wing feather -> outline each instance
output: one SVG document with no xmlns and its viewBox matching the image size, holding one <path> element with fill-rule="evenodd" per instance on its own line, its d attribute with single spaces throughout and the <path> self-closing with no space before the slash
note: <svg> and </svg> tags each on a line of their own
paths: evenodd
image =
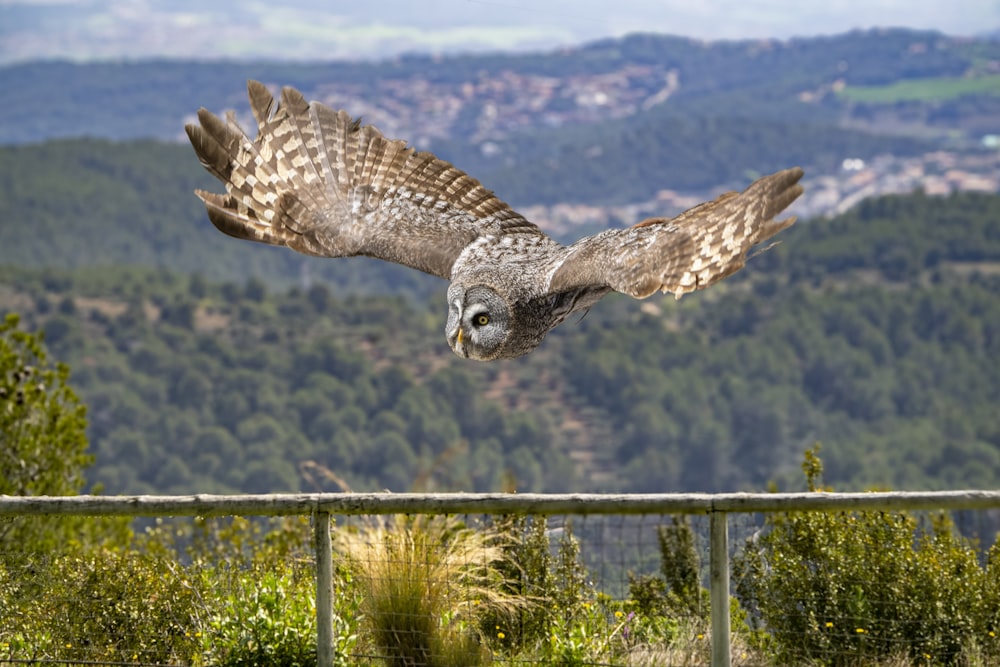
<svg viewBox="0 0 1000 667">
<path fill-rule="evenodd" d="M 304 253 L 331 257 L 366 255 L 403 264 L 447 278 L 458 255 L 472 242 L 483 235 L 518 234 L 542 235 L 540 230 L 515 212 L 478 181 L 442 159 L 407 146 L 404 141 L 387 139 L 375 128 L 318 103 L 309 103 L 295 88 L 283 88 L 279 105 L 263 83 L 248 82 L 249 105 L 258 126 L 257 137 L 251 140 L 230 116 L 226 122 L 202 108 L 197 123 L 185 128 L 203 166 L 226 186 L 226 194 L 198 191 L 214 225 L 227 234 L 259 242 L 287 246 Z"/>
<path fill-rule="evenodd" d="M 711 201 L 701 204 L 673 218 L 651 218 L 628 228 L 611 230 L 580 240 L 567 248 L 564 257 L 550 269 L 549 290 L 559 292 L 588 287 L 607 287 L 637 298 L 644 298 L 657 291 L 672 292 L 678 298 L 686 293 L 707 287 L 742 268 L 749 250 L 794 223 L 795 217 L 778 220 L 774 219 L 802 193 L 802 170 L 796 167 L 778 172 L 757 180 L 741 193 L 728 192 Z"/>
</svg>

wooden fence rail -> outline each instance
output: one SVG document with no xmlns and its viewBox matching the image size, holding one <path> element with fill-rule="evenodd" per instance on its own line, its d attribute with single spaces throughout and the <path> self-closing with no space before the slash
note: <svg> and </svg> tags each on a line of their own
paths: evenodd
<svg viewBox="0 0 1000 667">
<path fill-rule="evenodd" d="M 708 514 L 710 518 L 710 553 L 709 558 L 712 667 L 730 667 L 730 654 L 728 514 L 804 511 L 956 510 L 1000 508 L 1000 491 L 965 490 L 932 492 L 660 494 L 544 494 L 398 493 L 294 494 L 162 496 L 0 496 L 0 516 L 231 516 L 311 515 L 314 519 L 317 581 L 317 639 L 319 667 L 333 664 L 332 556 L 330 530 L 330 515 L 441 514 L 623 515 L 658 514 Z"/>
</svg>

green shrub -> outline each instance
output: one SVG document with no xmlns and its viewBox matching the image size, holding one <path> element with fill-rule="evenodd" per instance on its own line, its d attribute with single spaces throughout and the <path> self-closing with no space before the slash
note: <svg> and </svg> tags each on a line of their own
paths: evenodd
<svg viewBox="0 0 1000 667">
<path fill-rule="evenodd" d="M 16 496 L 52 495 L 71 495 L 79 493 L 87 486 L 84 472 L 96 460 L 88 450 L 86 409 L 69 384 L 69 366 L 50 362 L 42 333 L 30 333 L 19 329 L 19 316 L 10 312 L 0 320 L 0 494 Z M 23 516 L 19 517 L 0 517 L 0 550 L 49 552 L 88 543 L 124 544 L 129 537 L 126 518 L 86 518 L 66 516 Z M 99 486 L 91 492 L 100 493 Z"/>
<path fill-rule="evenodd" d="M 140 557 L 136 552 L 96 548 L 77 555 L 31 556 L 21 559 L 5 558 L 0 587 L 0 645 L 11 659 L 51 659 L 91 661 L 168 663 L 189 662 L 198 654 L 198 623 L 201 606 L 199 582 L 173 561 L 152 557 Z"/>
<path fill-rule="evenodd" d="M 92 545 L 77 545 L 73 554 L 0 552 L 0 660 L 38 660 L 231 665 L 271 665 L 284 666 L 316 664 L 315 588 L 308 519 L 296 517 L 264 523 L 240 518 L 167 522 L 161 521 L 134 540 L 129 549 L 113 549 Z M 335 615 L 337 659 L 343 665 L 353 646 L 353 632 L 342 615 Z"/>
<path fill-rule="evenodd" d="M 998 654 L 993 638 L 1000 615 L 1000 598 L 997 583 L 996 546 L 985 569 L 980 564 L 972 542 L 956 534 L 948 515 L 940 514 L 925 522 L 905 512 L 873 511 L 869 512 L 790 512 L 769 515 L 763 535 L 749 541 L 734 565 L 737 596 L 769 633 L 779 659 L 796 662 L 813 661 L 835 665 L 863 664 L 892 658 L 912 660 L 916 664 L 958 665 Z M 823 466 L 813 450 L 807 452 L 804 466 L 811 491 L 818 492 L 817 480 Z"/>
<path fill-rule="evenodd" d="M 700 561 L 695 544 L 694 534 L 687 516 L 672 517 L 670 525 L 657 526 L 657 536 L 661 560 L 659 576 L 629 574 L 629 595 L 637 612 L 645 616 L 665 616 L 705 621 L 708 617 L 708 593 L 701 585 L 699 567 Z"/>
<path fill-rule="evenodd" d="M 495 565 L 502 574 L 501 588 L 505 594 L 522 598 L 530 603 L 522 607 L 513 618 L 502 612 L 487 611 L 481 618 L 481 633 L 490 639 L 491 644 L 497 651 L 508 651 L 512 648 L 542 643 L 549 634 L 550 618 L 549 602 L 554 598 L 556 586 L 552 569 L 552 558 L 547 530 L 547 521 L 544 516 L 506 515 L 497 520 L 497 545 L 503 554 Z"/>
<path fill-rule="evenodd" d="M 208 621 L 203 643 L 205 662 L 223 667 L 310 667 L 316 664 L 316 632 L 315 588 L 311 579 L 295 572 L 293 568 L 281 570 L 239 572 L 233 579 L 233 590 L 227 595 Z M 345 641 L 349 639 L 346 623 L 335 616 L 335 636 L 341 637 L 340 648 L 345 650 Z M 335 656 L 338 664 L 346 664 L 346 654 L 343 650 Z M 220 578 L 219 573 L 206 573 L 216 584 Z"/>
</svg>

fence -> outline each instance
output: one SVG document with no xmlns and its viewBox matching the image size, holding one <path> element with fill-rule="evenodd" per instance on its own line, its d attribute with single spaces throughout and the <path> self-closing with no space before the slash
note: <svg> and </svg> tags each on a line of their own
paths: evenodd
<svg viewBox="0 0 1000 667">
<path fill-rule="evenodd" d="M 91 496 L 44 497 L 0 497 L 0 517 L 49 516 L 121 516 L 144 517 L 183 516 L 277 516 L 310 515 L 313 519 L 316 583 L 317 654 L 320 667 L 334 664 L 334 619 L 332 615 L 334 588 L 333 547 L 331 541 L 331 516 L 380 515 L 580 515 L 707 515 L 709 519 L 709 580 L 711 665 L 721 667 L 731 665 L 729 516 L 733 514 L 788 512 L 898 511 L 919 510 L 979 510 L 1000 508 L 1000 491 L 969 491 L 939 492 L 719 494 L 640 494 L 618 495 L 592 494 L 390 494 L 386 493 L 156 496 L 109 497 Z"/>
</svg>

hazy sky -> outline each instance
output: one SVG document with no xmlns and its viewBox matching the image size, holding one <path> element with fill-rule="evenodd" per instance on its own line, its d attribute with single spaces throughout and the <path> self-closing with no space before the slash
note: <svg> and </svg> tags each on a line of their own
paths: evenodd
<svg viewBox="0 0 1000 667">
<path fill-rule="evenodd" d="M 1000 0 L 643 0 L 294 0 L 290 2 L 215 0 L 0 0 L 0 62 L 57 57 L 80 59 L 160 56 L 179 57 L 251 57 L 305 59 L 378 58 L 405 52 L 437 52 L 544 49 L 639 31 L 661 32 L 708 39 L 806 36 L 837 33 L 856 28 L 897 26 L 936 29 L 955 35 L 979 34 L 1000 29 Z"/>
</svg>

